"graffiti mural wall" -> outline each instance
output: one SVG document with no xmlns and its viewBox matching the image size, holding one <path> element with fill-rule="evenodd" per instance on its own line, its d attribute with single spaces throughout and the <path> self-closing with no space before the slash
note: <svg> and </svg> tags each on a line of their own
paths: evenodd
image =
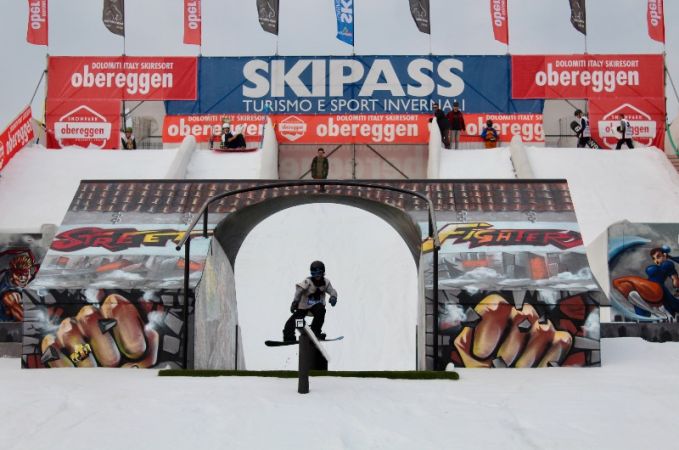
<svg viewBox="0 0 679 450">
<path fill-rule="evenodd" d="M 612 306 L 612 319 L 616 322 L 675 322 L 679 317 L 679 224 L 650 223 L 646 224 L 632 223 L 619 223 L 609 227 L 608 238 L 608 254 L 610 282 L 610 294 Z"/>
<path fill-rule="evenodd" d="M 41 234 L 0 234 L 0 342 L 21 342 L 21 323 L 24 318 L 24 312 L 23 305 L 30 293 L 26 286 L 35 278 L 46 250 Z"/>
<path fill-rule="evenodd" d="M 24 368 L 60 367 L 181 367 L 184 351 L 181 339 L 184 324 L 183 315 L 183 290 L 115 290 L 91 288 L 87 289 L 39 290 L 39 295 L 26 304 L 26 320 L 24 332 Z"/>
<path fill-rule="evenodd" d="M 439 255 L 439 303 L 434 306 L 432 242 L 422 241 L 424 284 L 421 368 L 440 369 L 450 363 L 468 367 L 530 367 L 599 365 L 599 289 L 590 272 L 567 184 L 563 181 L 510 181 L 394 180 L 373 182 L 428 195 L 435 207 L 442 246 Z M 201 278 L 211 238 L 193 236 L 189 262 L 175 248 L 187 227 L 207 199 L 219 193 L 251 187 L 263 181 L 211 181 L 189 180 L 144 182 L 122 181 L 83 181 L 44 259 L 39 275 L 30 286 L 36 293 L 26 305 L 23 367 L 184 367 L 184 357 L 191 366 L 192 334 L 193 293 Z M 209 235 L 229 213 L 279 197 L 298 197 L 306 202 L 318 194 L 315 184 L 246 192 L 222 199 L 211 207 L 207 225 Z M 426 204 L 411 195 L 371 187 L 329 186 L 322 197 L 347 196 L 388 204 L 407 213 L 427 237 Z M 189 269 L 189 300 L 187 316 L 182 293 L 184 268 Z M 433 309 L 439 311 L 437 353 L 433 356 Z"/>
<path fill-rule="evenodd" d="M 519 368 L 565 366 L 587 366 L 600 364 L 599 337 L 599 304 L 587 293 L 571 295 L 565 291 L 482 291 L 474 293 L 463 290 L 444 290 L 439 313 L 440 334 L 444 336 L 443 364 L 452 363 L 457 367 L 515 367 Z"/>
<path fill-rule="evenodd" d="M 440 368 L 451 362 L 458 367 L 520 367 L 587 366 L 600 364 L 598 287 L 589 268 L 581 236 L 576 222 L 507 222 L 447 223 L 439 225 L 439 235 L 442 245 L 439 255 L 439 332 L 441 336 Z M 423 251 L 431 252 L 431 242 L 424 240 Z M 429 286 L 432 274 L 425 271 Z"/>
<path fill-rule="evenodd" d="M 186 262 L 184 255 L 174 248 L 185 234 L 186 224 L 191 218 L 189 192 L 178 188 L 175 183 L 159 183 L 160 191 L 150 190 L 151 183 L 106 182 L 98 183 L 83 182 L 76 195 L 44 258 L 39 275 L 31 284 L 32 294 L 25 304 L 25 313 L 22 363 L 25 368 L 88 367 L 183 367 L 190 354 L 184 345 L 188 322 L 193 312 L 194 288 L 200 277 L 206 258 L 209 240 L 197 236 L 192 241 L 191 260 Z M 188 305 L 184 309 L 184 274 L 187 267 L 189 274 Z"/>
</svg>

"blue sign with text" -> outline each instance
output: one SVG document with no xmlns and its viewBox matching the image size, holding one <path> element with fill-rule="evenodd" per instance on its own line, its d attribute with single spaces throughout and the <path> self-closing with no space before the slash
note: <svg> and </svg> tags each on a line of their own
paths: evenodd
<svg viewBox="0 0 679 450">
<path fill-rule="evenodd" d="M 335 8 L 337 20 L 337 30 L 338 28 L 337 38 L 341 41 L 353 46 L 354 44 L 354 9 L 353 0 L 335 0 Z"/>
<path fill-rule="evenodd" d="M 512 100 L 510 94 L 510 58 L 506 56 L 427 56 L 377 56 L 275 57 L 201 57 L 199 61 L 198 99 L 194 101 L 170 101 L 166 102 L 168 114 L 243 113 L 347 114 L 352 113 L 430 113 L 434 103 L 438 103 L 444 110 L 451 109 L 453 101 L 458 101 L 463 111 L 471 113 L 542 113 L 543 100 Z"/>
</svg>

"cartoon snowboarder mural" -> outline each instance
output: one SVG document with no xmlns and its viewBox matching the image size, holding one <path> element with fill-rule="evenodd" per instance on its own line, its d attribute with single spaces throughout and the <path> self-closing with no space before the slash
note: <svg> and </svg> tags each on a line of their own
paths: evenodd
<svg viewBox="0 0 679 450">
<path fill-rule="evenodd" d="M 670 246 L 664 245 L 650 249 L 649 255 L 653 262 L 645 268 L 646 278 L 635 276 L 627 276 L 619 277 L 613 280 L 613 287 L 627 299 L 634 307 L 635 313 L 643 317 L 650 317 L 654 314 L 669 321 L 675 321 L 679 312 L 679 276 L 674 264 L 679 263 L 679 257 L 669 255 L 671 251 Z M 670 292 L 667 281 L 670 280 L 675 292 Z"/>
</svg>

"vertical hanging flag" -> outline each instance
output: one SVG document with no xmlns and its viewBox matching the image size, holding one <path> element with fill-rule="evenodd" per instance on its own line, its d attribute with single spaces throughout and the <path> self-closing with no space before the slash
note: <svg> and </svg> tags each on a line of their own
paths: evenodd
<svg viewBox="0 0 679 450">
<path fill-rule="evenodd" d="M 571 13 L 571 17 L 570 21 L 576 30 L 586 35 L 586 5 L 585 7 L 586 0 L 570 0 Z"/>
<path fill-rule="evenodd" d="M 202 19 L 201 12 L 201 0 L 184 0 L 184 29 L 183 44 L 201 45 L 201 23 Z"/>
<path fill-rule="evenodd" d="M 411 14 L 416 24 L 419 31 L 423 33 L 430 34 L 430 7 L 429 0 L 409 0 L 410 6 Z"/>
<path fill-rule="evenodd" d="M 258 12 L 259 22 L 263 30 L 273 34 L 278 35 L 279 17 L 279 0 L 257 0 L 256 4 Z"/>
<path fill-rule="evenodd" d="M 48 0 L 28 0 L 29 11 L 29 15 L 27 31 L 27 42 L 36 45 L 48 45 Z"/>
<path fill-rule="evenodd" d="M 121 36 L 125 36 L 124 9 L 124 0 L 104 0 L 102 20 L 107 29 L 113 33 Z"/>
<path fill-rule="evenodd" d="M 508 45 L 509 41 L 508 32 L 508 21 L 507 0 L 490 0 L 491 19 L 493 24 L 494 39 L 502 43 Z"/>
<path fill-rule="evenodd" d="M 353 46 L 354 44 L 354 9 L 353 0 L 335 0 L 335 8 L 337 20 L 337 38 L 341 41 Z"/>
<path fill-rule="evenodd" d="M 650 38 L 661 43 L 665 43 L 664 9 L 663 4 L 663 0 L 648 0 L 647 17 L 648 30 Z"/>
</svg>

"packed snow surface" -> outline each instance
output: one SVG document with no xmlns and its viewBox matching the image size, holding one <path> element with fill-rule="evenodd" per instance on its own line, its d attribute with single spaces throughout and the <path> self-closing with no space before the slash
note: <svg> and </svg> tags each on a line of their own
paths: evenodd
<svg viewBox="0 0 679 450">
<path fill-rule="evenodd" d="M 262 151 L 242 152 L 220 152 L 204 149 L 197 149 L 192 153 L 191 160 L 188 165 L 186 176 L 187 179 L 256 179 L 260 177 L 262 158 Z"/>
<path fill-rule="evenodd" d="M 439 174 L 439 178 L 444 179 L 511 179 L 515 178 L 514 169 L 510 157 L 509 148 L 502 148 L 498 149 L 478 150 L 463 150 L 441 149 L 441 165 Z"/>
<path fill-rule="evenodd" d="M 342 449 L 438 450 L 444 448 L 503 449 L 605 449 L 676 448 L 675 421 L 679 392 L 676 381 L 679 370 L 679 343 L 649 343 L 636 338 L 603 339 L 602 344 L 603 368 L 497 369 L 462 369 L 460 381 L 423 381 L 345 378 L 310 378 L 310 394 L 298 395 L 296 379 L 222 377 L 216 378 L 158 378 L 155 370 L 114 369 L 44 370 L 21 370 L 19 359 L 0 359 L 0 377 L 6 414 L 0 424 L 1 448 L 14 450 L 57 449 L 78 450 L 161 449 L 266 449 L 323 450 Z"/>
<path fill-rule="evenodd" d="M 0 232 L 38 233 L 42 224 L 60 225 L 81 180 L 132 179 L 166 179 L 177 154 L 177 149 L 165 149 L 161 151 L 116 151 L 78 148 L 74 147 L 57 150 L 47 150 L 43 147 L 36 146 L 26 148 L 20 151 L 3 170 L 0 179 Z"/>
<path fill-rule="evenodd" d="M 536 178 L 562 178 L 567 179 L 585 244 L 589 244 L 612 224 L 624 220 L 632 222 L 661 222 L 678 223 L 679 218 L 679 175 L 662 152 L 654 148 L 645 148 L 617 151 L 605 150 L 551 148 L 528 147 L 527 152 L 531 166 Z"/>
<path fill-rule="evenodd" d="M 255 370 L 276 369 L 293 369 L 297 362 L 297 346 L 270 348 L 263 345 L 264 340 L 281 340 L 284 323 L 290 315 L 289 309 L 295 292 L 295 285 L 309 276 L 309 264 L 315 260 L 322 260 L 326 267 L 326 276 L 338 292 L 338 302 L 335 308 L 328 305 L 324 330 L 329 337 L 345 336 L 343 341 L 324 343 L 331 358 L 331 370 L 415 370 L 418 281 L 415 262 L 405 243 L 395 230 L 379 217 L 360 209 L 343 205 L 326 203 L 297 206 L 278 212 L 258 224 L 245 239 L 236 260 L 235 270 L 238 311 L 246 368 Z"/>
</svg>

